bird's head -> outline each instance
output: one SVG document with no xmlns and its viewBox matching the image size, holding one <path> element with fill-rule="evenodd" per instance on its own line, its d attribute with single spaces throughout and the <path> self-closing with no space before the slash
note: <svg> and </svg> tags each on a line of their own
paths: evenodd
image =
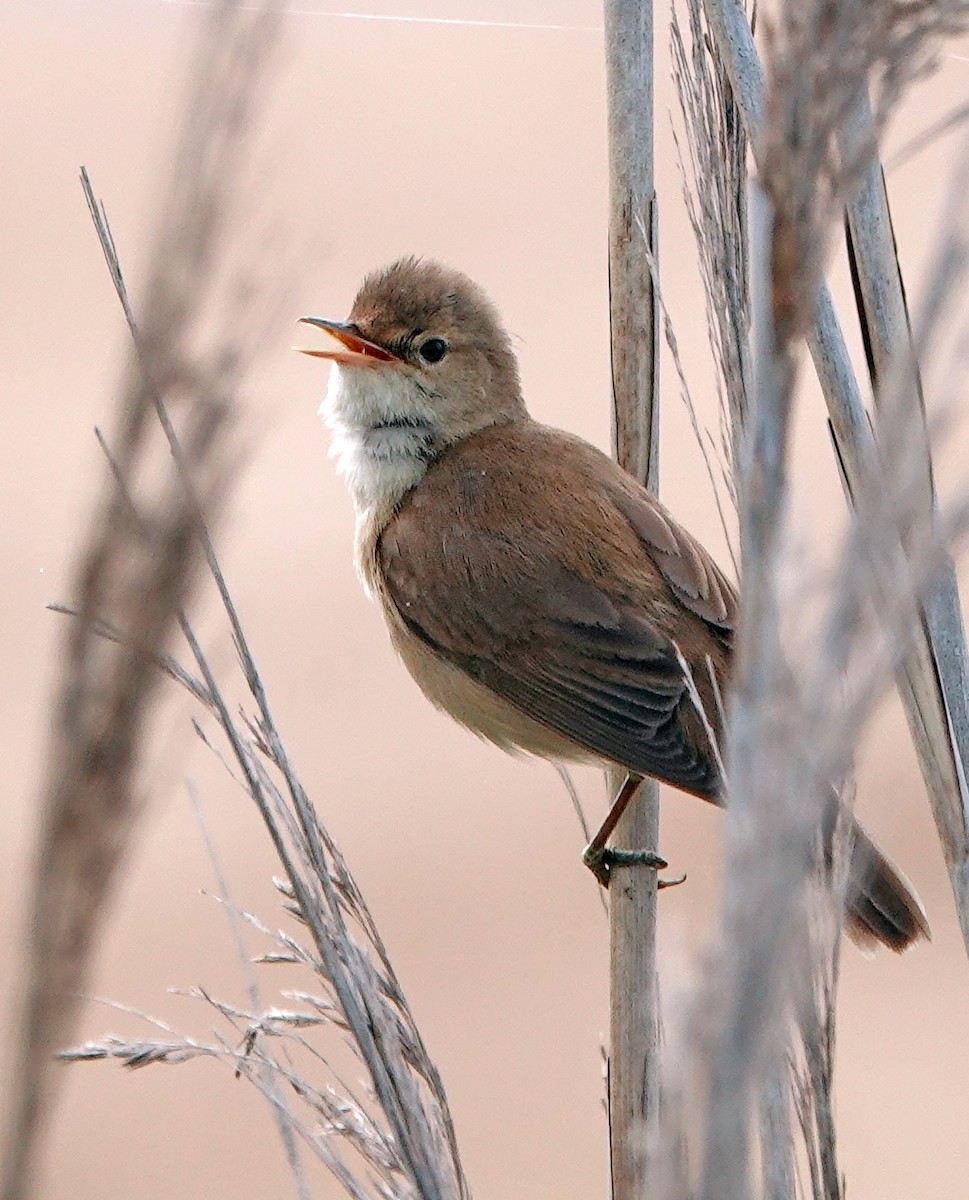
<svg viewBox="0 0 969 1200">
<path fill-rule="evenodd" d="M 424 430 L 437 451 L 485 427 L 525 416 L 516 358 L 494 305 L 480 287 L 461 273 L 436 262 L 407 257 L 366 277 L 345 323 L 307 316 L 301 321 L 325 330 L 337 343 L 331 348 L 302 348 L 302 352 L 334 363 L 324 414 L 330 423 L 346 430 L 410 428 Z"/>
</svg>

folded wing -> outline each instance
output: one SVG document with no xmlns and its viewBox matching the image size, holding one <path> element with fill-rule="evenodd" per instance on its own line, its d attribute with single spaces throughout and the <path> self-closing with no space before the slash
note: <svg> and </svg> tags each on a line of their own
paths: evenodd
<svg viewBox="0 0 969 1200">
<path fill-rule="evenodd" d="M 712 800 L 720 782 L 703 724 L 690 697 L 676 648 L 689 663 L 706 706 L 718 702 L 709 676 L 725 674 L 735 603 L 733 589 L 703 550 L 652 499 L 607 458 L 581 441 L 539 425 L 515 425 L 487 430 L 457 445 L 434 465 L 385 530 L 377 548 L 381 578 L 401 622 L 430 648 L 518 709 L 592 753 Z M 718 729 L 718 713 L 707 714 Z"/>
</svg>

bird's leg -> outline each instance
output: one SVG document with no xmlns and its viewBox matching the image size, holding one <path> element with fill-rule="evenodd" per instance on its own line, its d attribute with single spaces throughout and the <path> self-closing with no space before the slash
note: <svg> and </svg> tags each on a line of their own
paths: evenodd
<svg viewBox="0 0 969 1200">
<path fill-rule="evenodd" d="M 607 816 L 598 831 L 584 851 L 583 860 L 597 875 L 597 867 L 601 864 L 606 845 L 615 828 L 642 782 L 643 777 L 630 773 L 626 777 Z"/>
<path fill-rule="evenodd" d="M 604 822 L 583 853 L 583 861 L 603 886 L 608 886 L 611 867 L 619 865 L 640 865 L 663 870 L 668 864 L 663 858 L 651 851 L 610 849 L 606 844 L 643 780 L 643 776 L 629 772 Z"/>
</svg>

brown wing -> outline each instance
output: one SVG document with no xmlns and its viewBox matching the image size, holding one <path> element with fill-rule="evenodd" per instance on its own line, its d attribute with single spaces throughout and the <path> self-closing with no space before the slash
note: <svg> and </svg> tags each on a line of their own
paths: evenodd
<svg viewBox="0 0 969 1200">
<path fill-rule="evenodd" d="M 383 584 L 403 624 L 433 649 L 519 709 L 591 753 L 713 799 L 719 778 L 702 726 L 686 688 L 676 646 L 691 665 L 702 694 L 712 697 L 706 664 L 708 654 L 723 674 L 734 610 L 733 590 L 709 558 L 641 488 L 587 443 L 530 422 L 484 430 L 449 450 L 410 494 L 382 535 L 377 550 Z"/>
<path fill-rule="evenodd" d="M 616 507 L 629 522 L 676 598 L 688 609 L 717 631 L 727 646 L 731 645 L 737 614 L 736 590 L 703 547 L 676 522 L 659 502 L 627 475 L 615 468 L 618 478 L 613 485 L 611 494 Z"/>
</svg>

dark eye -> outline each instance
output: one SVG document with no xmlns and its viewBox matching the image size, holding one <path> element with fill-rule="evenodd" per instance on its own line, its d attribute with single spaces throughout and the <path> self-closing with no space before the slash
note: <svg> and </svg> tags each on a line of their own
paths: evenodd
<svg viewBox="0 0 969 1200">
<path fill-rule="evenodd" d="M 423 343 L 419 350 L 419 354 L 426 362 L 433 363 L 439 362 L 446 355 L 448 348 L 447 342 L 440 338 L 432 337 Z"/>
</svg>

